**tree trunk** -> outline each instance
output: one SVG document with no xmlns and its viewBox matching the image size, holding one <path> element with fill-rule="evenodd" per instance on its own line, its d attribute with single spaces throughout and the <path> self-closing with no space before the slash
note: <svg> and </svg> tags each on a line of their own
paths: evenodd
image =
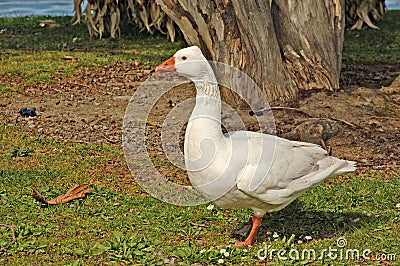
<svg viewBox="0 0 400 266">
<path fill-rule="evenodd" d="M 225 63 L 243 71 L 253 79 L 262 89 L 269 101 L 286 102 L 294 99 L 297 95 L 298 90 L 307 90 L 317 88 L 336 89 L 339 85 L 340 66 L 344 26 L 343 17 L 344 13 L 342 0 L 306 1 L 291 0 L 287 1 L 278 0 L 273 2 L 271 7 L 269 1 L 261 0 L 156 0 L 164 12 L 176 23 L 183 33 L 188 44 L 199 46 L 209 60 Z M 248 95 L 255 97 L 249 88 Z"/>
<path fill-rule="evenodd" d="M 341 65 L 341 60 L 344 29 L 344 6 L 340 0 L 326 0 L 322 1 L 306 0 L 299 1 L 275 0 L 272 6 L 272 14 L 275 24 L 276 33 L 280 48 L 283 54 L 285 69 L 300 90 L 321 89 L 337 89 L 339 86 L 339 80 Z"/>
</svg>

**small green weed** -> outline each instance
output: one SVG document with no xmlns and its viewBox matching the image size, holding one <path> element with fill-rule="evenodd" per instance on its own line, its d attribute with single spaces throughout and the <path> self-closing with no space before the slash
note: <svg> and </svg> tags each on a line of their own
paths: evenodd
<svg viewBox="0 0 400 266">
<path fill-rule="evenodd" d="M 35 151 L 31 149 L 24 149 L 20 147 L 12 147 L 11 150 L 10 154 L 12 158 L 17 157 L 24 157 L 28 156 Z"/>
</svg>

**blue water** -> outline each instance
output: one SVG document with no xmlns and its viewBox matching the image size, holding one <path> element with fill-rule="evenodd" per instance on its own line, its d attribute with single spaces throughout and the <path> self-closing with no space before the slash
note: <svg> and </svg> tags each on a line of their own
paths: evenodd
<svg viewBox="0 0 400 266">
<path fill-rule="evenodd" d="M 73 9 L 73 0 L 0 0 L 0 17 L 10 17 L 33 16 L 41 16 L 45 15 L 58 16 L 62 16 L 67 15 L 71 16 L 74 14 Z"/>
<path fill-rule="evenodd" d="M 14 17 L 29 16 L 50 15 L 54 16 L 73 15 L 73 0 L 13 0 L 0 0 L 0 17 Z M 400 9 L 400 0 L 386 0 L 386 4 L 388 9 Z"/>
<path fill-rule="evenodd" d="M 385 1 L 387 8 L 387 9 L 392 10 L 399 10 L 400 8 L 400 0 L 387 0 Z"/>
</svg>

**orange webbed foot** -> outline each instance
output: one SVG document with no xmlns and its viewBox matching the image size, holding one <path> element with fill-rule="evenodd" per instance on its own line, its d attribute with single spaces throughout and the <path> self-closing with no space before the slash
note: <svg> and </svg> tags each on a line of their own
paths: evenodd
<svg viewBox="0 0 400 266">
<path fill-rule="evenodd" d="M 249 246 L 253 245 L 255 241 L 259 225 L 260 226 L 262 218 L 260 217 L 253 216 L 252 219 L 252 228 L 249 235 L 245 241 L 241 242 L 237 242 L 235 243 L 235 247 L 242 247 Z"/>
</svg>

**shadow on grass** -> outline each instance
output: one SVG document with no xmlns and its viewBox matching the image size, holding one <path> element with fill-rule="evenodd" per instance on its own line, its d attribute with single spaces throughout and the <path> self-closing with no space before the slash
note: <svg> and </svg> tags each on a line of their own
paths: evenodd
<svg viewBox="0 0 400 266">
<path fill-rule="evenodd" d="M 155 65 L 167 58 L 178 49 L 182 48 L 186 46 L 182 36 L 178 35 L 174 44 L 168 41 L 166 35 L 159 33 L 151 35 L 146 32 L 142 32 L 134 25 L 125 25 L 122 33 L 121 38 L 111 39 L 106 32 L 101 40 L 95 36 L 90 37 L 86 25 L 83 23 L 72 26 L 71 17 L 67 16 L 61 17 L 40 16 L 38 17 L 6 18 L 0 18 L 0 30 L 3 29 L 3 33 L 0 36 L 0 51 L 5 50 L 28 51 L 28 54 L 34 51 L 60 51 L 71 54 L 77 52 L 86 52 L 97 57 L 117 56 L 126 60 L 135 60 L 147 65 Z M 41 26 L 40 20 L 53 20 L 60 27 L 45 27 Z M 15 56 L 15 51 L 7 52 L 8 57 Z M 86 61 L 90 58 L 81 58 L 81 61 Z"/>
<path fill-rule="evenodd" d="M 280 237 L 290 237 L 293 233 L 297 239 L 304 239 L 304 236 L 312 236 L 313 239 L 320 240 L 336 236 L 340 236 L 347 232 L 351 232 L 364 227 L 370 227 L 381 222 L 383 220 L 356 212 L 325 211 L 305 210 L 297 199 L 287 207 L 282 210 L 277 212 L 267 213 L 263 220 L 258 232 L 257 239 L 258 242 L 273 240 L 272 233 L 277 232 Z M 233 235 L 244 239 L 251 228 L 251 218 L 247 223 L 243 223 L 238 226 L 237 230 L 233 232 Z"/>
</svg>

